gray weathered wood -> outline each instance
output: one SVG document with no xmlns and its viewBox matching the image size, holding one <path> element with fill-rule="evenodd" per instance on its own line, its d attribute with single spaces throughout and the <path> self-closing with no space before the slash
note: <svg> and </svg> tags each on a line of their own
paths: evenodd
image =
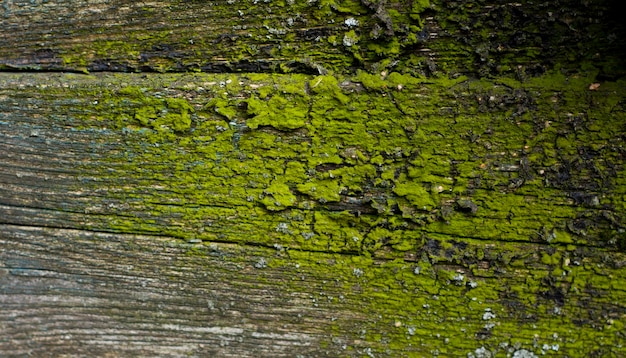
<svg viewBox="0 0 626 358">
<path fill-rule="evenodd" d="M 0 321 L 0 356 L 217 356 L 222 357 L 419 356 L 621 356 L 625 354 L 626 296 L 626 136 L 624 27 L 612 1 L 505 2 L 331 1 L 304 2 L 218 1 L 89 1 L 4 1 L 0 10 Z"/>
</svg>

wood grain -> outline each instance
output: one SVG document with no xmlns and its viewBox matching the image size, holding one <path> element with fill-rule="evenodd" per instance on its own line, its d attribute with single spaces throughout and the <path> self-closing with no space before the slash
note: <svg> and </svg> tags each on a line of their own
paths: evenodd
<svg viewBox="0 0 626 358">
<path fill-rule="evenodd" d="M 122 1 L 4 1 L 0 9 L 0 356 L 207 357 L 453 357 L 624 356 L 626 316 L 626 139 L 625 30 L 614 0 L 583 2 L 569 0 L 516 3 L 504 1 Z"/>
<path fill-rule="evenodd" d="M 623 76 L 624 28 L 617 5 L 608 0 L 587 2 L 569 0 L 520 3 L 501 1 L 469 1 L 439 2 L 395 1 L 378 3 L 367 1 L 216 1 L 162 1 L 140 2 L 119 0 L 113 1 L 14 1 L 6 0 L 0 12 L 0 66 L 7 70 L 115 71 L 130 72 L 281 72 L 318 74 L 327 72 L 352 73 L 359 69 L 374 71 L 393 70 L 425 75 L 453 73 L 468 73 L 476 75 L 536 74 L 554 66 L 576 69 L 580 63 L 594 63 L 606 77 Z"/>
<path fill-rule="evenodd" d="M 450 85 L 448 78 L 406 83 L 402 91 L 387 78 L 380 90 L 365 77 L 333 82 L 333 76 L 100 74 L 96 75 L 7 73 L 0 75 L 1 200 L 0 205 L 2 284 L 2 355 L 71 356 L 368 356 L 476 355 L 486 350 L 495 354 L 514 354 L 619 355 L 623 352 L 624 278 L 624 113 L 620 83 L 604 82 L 600 93 L 588 90 L 589 77 L 552 77 L 547 91 L 544 82 L 519 83 L 520 89 L 469 79 Z M 242 105 L 281 96 L 311 107 L 302 128 L 284 129 L 281 117 L 260 119 Z M 179 130 L 140 120 L 146 108 L 158 108 L 153 121 L 182 117 L 180 103 L 183 98 L 193 110 L 189 128 Z M 421 175 L 410 181 L 430 193 L 424 200 L 402 192 L 408 170 Z M 277 181 L 285 184 L 292 198 L 281 204 L 264 199 L 283 200 L 270 187 Z M 341 127 L 349 120 L 354 131 L 366 120 L 370 128 L 386 128 L 355 136 Z M 333 114 L 341 92 L 350 106 L 364 106 L 362 110 Z M 535 113 L 553 113 L 548 126 L 543 115 L 524 115 L 519 103 L 530 103 Z M 326 195 L 311 191 L 302 183 L 328 184 Z M 452 111 L 439 106 L 453 99 L 465 104 Z M 594 114 L 573 118 L 565 114 L 592 108 Z M 371 174 L 349 174 L 378 161 Z M 513 109 L 521 112 L 516 123 L 504 114 Z M 236 109 L 230 120 L 221 113 L 230 106 Z M 429 161 L 418 161 L 418 153 L 432 153 Z M 438 192 L 432 181 L 453 189 Z M 304 167 L 298 175 L 284 169 Z M 258 91 L 265 87 L 271 92 L 265 97 Z M 554 106 L 554 93 L 564 98 Z"/>
</svg>

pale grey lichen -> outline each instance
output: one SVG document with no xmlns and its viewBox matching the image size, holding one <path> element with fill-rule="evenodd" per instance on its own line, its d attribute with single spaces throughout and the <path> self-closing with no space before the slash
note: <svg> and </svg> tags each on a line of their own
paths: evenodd
<svg viewBox="0 0 626 358">
<path fill-rule="evenodd" d="M 355 45 L 358 41 L 358 36 L 357 38 L 353 31 L 350 31 L 350 32 L 344 35 L 343 40 L 342 42 L 344 46 L 349 47 L 351 47 Z"/>
<path fill-rule="evenodd" d="M 452 277 L 452 280 L 456 282 L 455 283 L 459 284 L 459 283 L 463 282 L 465 278 L 463 274 L 457 273 L 456 275 Z"/>
<path fill-rule="evenodd" d="M 525 349 L 520 349 L 516 351 L 513 354 L 512 358 L 536 358 L 539 357 L 532 352 Z"/>
<path fill-rule="evenodd" d="M 267 266 L 267 262 L 265 258 L 261 257 L 254 265 L 255 268 L 259 269 L 266 268 Z"/>
<path fill-rule="evenodd" d="M 490 308 L 486 308 L 488 309 L 485 309 L 485 312 L 482 317 L 483 320 L 489 320 L 497 317 L 496 316 L 494 313 L 492 313 Z"/>
<path fill-rule="evenodd" d="M 359 21 L 352 17 L 350 17 L 346 19 L 344 23 L 349 27 L 355 27 L 359 25 Z"/>
<path fill-rule="evenodd" d="M 542 350 L 546 351 L 551 350 L 556 351 L 554 352 L 559 351 L 560 346 L 561 345 L 557 344 L 548 345 L 550 344 L 545 344 L 542 346 Z"/>
<path fill-rule="evenodd" d="M 492 352 L 487 349 L 483 346 L 480 346 L 482 347 L 475 349 L 476 350 L 472 353 L 468 353 L 467 356 L 469 358 L 490 358 L 493 356 Z"/>
<path fill-rule="evenodd" d="M 284 222 L 280 222 L 275 229 L 278 232 L 286 234 L 290 233 L 288 224 Z"/>
</svg>

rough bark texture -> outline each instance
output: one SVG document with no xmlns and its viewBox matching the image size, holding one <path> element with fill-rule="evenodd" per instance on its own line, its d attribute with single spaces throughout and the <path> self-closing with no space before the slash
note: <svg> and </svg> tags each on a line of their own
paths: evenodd
<svg viewBox="0 0 626 358">
<path fill-rule="evenodd" d="M 491 3 L 481 2 L 257 2 L 87 2 L 5 1 L 0 26 L 0 184 L 0 356 L 222 356 L 226 357 L 413 356 L 622 356 L 626 350 L 626 167 L 626 86 L 623 57 L 624 31 L 612 17 L 610 2 Z M 85 74 L 34 70 L 79 71 Z"/>
</svg>

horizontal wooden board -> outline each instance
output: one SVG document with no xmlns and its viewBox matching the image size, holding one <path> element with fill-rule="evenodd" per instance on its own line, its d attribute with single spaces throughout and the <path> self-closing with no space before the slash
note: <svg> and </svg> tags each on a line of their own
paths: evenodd
<svg viewBox="0 0 626 358">
<path fill-rule="evenodd" d="M 588 2 L 570 0 L 515 3 L 506 1 L 326 1 L 259 1 L 255 0 L 185 1 L 160 1 L 142 2 L 123 0 L 110 1 L 91 0 L 87 1 L 4 1 L 0 13 L 0 68 L 7 70 L 35 70 L 151 72 L 287 72 L 318 74 L 327 72 L 352 73 L 358 68 L 379 72 L 386 70 L 429 75 L 433 73 L 468 73 L 486 75 L 541 73 L 550 68 L 577 68 L 582 63 L 593 64 L 610 78 L 624 74 L 624 28 L 618 6 L 609 0 Z"/>
<path fill-rule="evenodd" d="M 571 75 L 554 72 L 522 81 L 503 77 L 496 81 L 441 77 L 420 78 L 394 73 L 345 77 L 304 75 L 108 74 L 0 73 L 0 226 L 2 355 L 82 355 L 361 356 L 531 354 L 608 356 L 623 354 L 625 252 L 624 81 L 598 81 L 596 71 Z"/>
</svg>

